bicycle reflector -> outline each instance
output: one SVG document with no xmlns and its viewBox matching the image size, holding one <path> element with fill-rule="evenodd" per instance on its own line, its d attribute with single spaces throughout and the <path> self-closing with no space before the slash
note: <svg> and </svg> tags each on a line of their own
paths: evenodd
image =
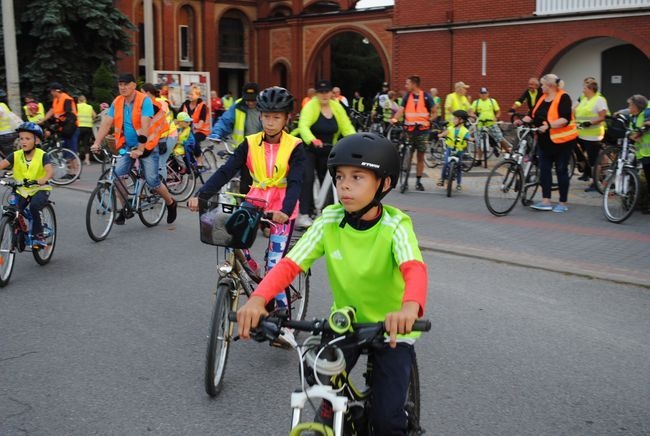
<svg viewBox="0 0 650 436">
<path fill-rule="evenodd" d="M 329 317 L 328 321 L 331 329 L 334 333 L 339 334 L 343 334 L 349 331 L 352 331 L 352 324 L 355 320 L 356 312 L 355 308 L 350 306 L 346 306 L 332 312 Z"/>
</svg>

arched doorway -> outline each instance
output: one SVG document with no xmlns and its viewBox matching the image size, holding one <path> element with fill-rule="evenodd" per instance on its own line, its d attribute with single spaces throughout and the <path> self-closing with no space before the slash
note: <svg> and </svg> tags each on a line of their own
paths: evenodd
<svg viewBox="0 0 650 436">
<path fill-rule="evenodd" d="M 273 66 L 272 71 L 273 84 L 284 88 L 288 88 L 289 79 L 287 66 L 282 62 L 278 62 Z"/>
<path fill-rule="evenodd" d="M 243 87 L 248 69 L 247 31 L 246 20 L 244 15 L 238 11 L 230 11 L 223 16 L 219 21 L 219 45 L 218 49 L 219 63 L 219 95 L 223 95 L 230 90 L 234 96 L 239 96 Z"/>
<path fill-rule="evenodd" d="M 626 107 L 626 100 L 630 95 L 640 93 L 647 96 L 650 91 L 650 84 L 647 79 L 650 68 L 650 60 L 642 51 L 625 41 L 619 39 L 607 37 L 596 37 L 576 43 L 564 53 L 547 72 L 553 72 L 564 80 L 566 90 L 574 100 L 582 94 L 582 83 L 585 77 L 594 77 L 599 84 L 601 91 L 608 101 L 609 108 L 613 111 Z"/>
<path fill-rule="evenodd" d="M 320 48 L 315 52 L 310 69 L 314 76 L 309 78 L 314 83 L 322 78 L 330 79 L 335 86 L 339 86 L 350 102 L 355 91 L 359 91 L 366 101 L 374 96 L 381 87 L 381 83 L 389 76 L 388 65 L 383 53 L 378 50 L 375 42 L 362 33 L 351 30 L 346 30 L 334 34 L 322 44 Z"/>
</svg>

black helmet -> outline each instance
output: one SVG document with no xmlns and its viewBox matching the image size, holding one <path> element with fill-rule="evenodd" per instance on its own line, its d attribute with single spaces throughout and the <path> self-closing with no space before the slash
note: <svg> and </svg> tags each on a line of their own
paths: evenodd
<svg viewBox="0 0 650 436">
<path fill-rule="evenodd" d="M 37 124 L 32 122 L 23 122 L 16 130 L 16 132 L 28 132 L 32 133 L 36 136 L 43 140 L 43 131 L 41 127 Z"/>
<path fill-rule="evenodd" d="M 364 168 L 375 172 L 379 178 L 384 179 L 387 177 L 391 178 L 390 189 L 394 189 L 397 185 L 399 173 L 399 156 L 394 144 L 384 137 L 374 133 L 363 132 L 347 136 L 338 141 L 330 153 L 327 165 L 332 178 L 335 184 L 336 168 L 341 165 L 346 165 Z M 376 199 L 380 199 L 388 193 L 388 191 L 381 193 L 381 185 Z"/>
<path fill-rule="evenodd" d="M 261 112 L 279 112 L 292 113 L 294 102 L 294 97 L 284 88 L 275 86 L 275 87 L 266 88 L 257 95 L 256 100 L 256 107 Z"/>
<path fill-rule="evenodd" d="M 469 117 L 469 114 L 464 110 L 457 110 L 453 112 L 452 115 L 459 118 L 464 121 L 467 121 Z"/>
</svg>

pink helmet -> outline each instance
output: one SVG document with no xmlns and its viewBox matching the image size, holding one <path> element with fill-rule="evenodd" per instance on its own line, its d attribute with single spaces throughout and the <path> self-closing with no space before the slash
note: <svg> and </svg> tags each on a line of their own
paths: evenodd
<svg viewBox="0 0 650 436">
<path fill-rule="evenodd" d="M 104 102 L 100 104 L 100 108 L 102 111 L 105 110 L 109 108 L 109 104 L 105 102 Z"/>
<path fill-rule="evenodd" d="M 27 104 L 27 109 L 32 113 L 33 113 L 37 112 L 39 108 L 37 103 L 33 102 L 31 102 Z"/>
</svg>

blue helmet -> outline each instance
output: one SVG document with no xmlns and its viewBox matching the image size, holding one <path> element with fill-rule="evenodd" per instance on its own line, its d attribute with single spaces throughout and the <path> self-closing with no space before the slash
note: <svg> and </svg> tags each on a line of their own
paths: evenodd
<svg viewBox="0 0 650 436">
<path fill-rule="evenodd" d="M 42 140 L 43 140 L 43 131 L 41 127 L 37 124 L 32 122 L 23 122 L 16 130 L 16 132 L 28 132 L 32 133 L 38 137 Z"/>
</svg>

